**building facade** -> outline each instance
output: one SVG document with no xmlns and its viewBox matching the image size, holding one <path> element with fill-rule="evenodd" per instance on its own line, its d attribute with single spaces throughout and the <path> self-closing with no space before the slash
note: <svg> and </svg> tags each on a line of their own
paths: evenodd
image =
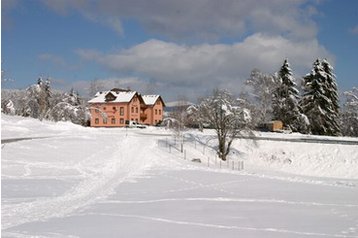
<svg viewBox="0 0 358 238">
<path fill-rule="evenodd" d="M 128 90 L 118 89 L 115 88 L 109 91 L 102 92 L 98 92 L 93 99 L 89 101 L 91 117 L 90 124 L 91 127 L 124 127 L 128 121 L 135 121 L 147 125 L 158 125 L 163 119 L 163 110 L 165 106 L 164 102 L 160 95 L 141 95 L 137 92 Z"/>
</svg>

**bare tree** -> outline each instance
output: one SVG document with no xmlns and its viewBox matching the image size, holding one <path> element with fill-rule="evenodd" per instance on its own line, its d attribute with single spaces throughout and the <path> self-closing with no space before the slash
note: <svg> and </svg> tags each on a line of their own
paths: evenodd
<svg viewBox="0 0 358 238">
<path fill-rule="evenodd" d="M 173 107 L 173 112 L 172 110 L 169 114 L 169 117 L 172 118 L 175 123 L 174 122 L 173 127 L 175 131 L 179 136 L 181 133 L 187 125 L 188 119 L 188 113 L 187 111 L 188 107 L 192 104 L 190 104 L 185 96 L 180 96 L 179 98 L 178 96 L 178 100 L 176 103 Z"/>
<path fill-rule="evenodd" d="M 101 80 L 95 79 L 90 82 L 89 92 L 89 96 L 92 97 L 98 92 L 100 91 L 104 91 L 105 90 L 105 86 L 104 86 L 103 82 L 99 81 Z"/>
<path fill-rule="evenodd" d="M 342 122 L 341 123 L 342 131 L 345 136 L 353 136 L 358 137 L 358 87 L 353 87 L 353 89 L 348 91 L 344 92 L 345 98 L 346 96 L 346 101 L 344 105 L 343 110 L 341 117 Z"/>
<path fill-rule="evenodd" d="M 266 74 L 259 71 L 258 69 L 253 69 L 250 75 L 250 78 L 246 80 L 245 84 L 250 87 L 249 94 L 246 95 L 248 99 L 252 102 L 255 110 L 251 113 L 255 114 L 255 117 L 258 123 L 263 123 L 267 121 L 272 119 L 272 101 L 273 93 L 277 86 L 277 78 L 273 75 Z"/>
<path fill-rule="evenodd" d="M 250 120 L 251 120 L 249 111 L 246 109 L 239 106 L 239 102 L 236 98 L 235 100 L 230 93 L 224 90 L 215 90 L 211 96 L 202 100 L 201 101 L 197 108 L 198 117 L 202 123 L 205 123 L 211 126 L 216 132 L 218 140 L 218 146 L 217 153 L 220 158 L 225 161 L 230 151 L 230 148 L 233 141 L 243 129 L 246 129 Z"/>
</svg>

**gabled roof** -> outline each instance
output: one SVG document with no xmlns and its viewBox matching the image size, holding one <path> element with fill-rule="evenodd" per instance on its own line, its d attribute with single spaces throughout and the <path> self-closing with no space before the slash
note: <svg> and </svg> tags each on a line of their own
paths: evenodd
<svg viewBox="0 0 358 238">
<path fill-rule="evenodd" d="M 88 101 L 88 103 L 98 103 L 115 102 L 119 103 L 126 102 L 130 102 L 135 95 L 138 94 L 137 92 L 133 91 L 105 91 L 101 92 L 97 92 L 94 98 Z M 114 98 L 114 99 L 109 101 L 107 100 L 110 96 L 111 99 L 113 94 Z"/>
<path fill-rule="evenodd" d="M 162 101 L 163 105 L 164 106 L 165 106 L 164 102 L 161 97 L 160 95 L 142 95 L 143 100 L 146 105 L 150 106 L 154 105 L 157 101 L 158 99 Z"/>
</svg>

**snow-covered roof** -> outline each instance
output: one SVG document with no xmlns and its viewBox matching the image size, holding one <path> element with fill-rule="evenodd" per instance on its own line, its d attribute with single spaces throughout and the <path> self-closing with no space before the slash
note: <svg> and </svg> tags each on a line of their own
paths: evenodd
<svg viewBox="0 0 358 238">
<path fill-rule="evenodd" d="M 104 91 L 100 92 L 97 92 L 94 98 L 88 101 L 88 103 L 97 103 L 116 102 L 130 102 L 134 96 L 134 95 L 138 93 L 134 91 Z M 106 100 L 106 96 L 108 97 L 112 97 L 111 95 L 115 96 L 114 97 L 114 100 L 109 100 L 111 101 Z"/>
<path fill-rule="evenodd" d="M 154 105 L 160 96 L 161 95 L 142 95 L 143 100 L 146 105 Z"/>
</svg>

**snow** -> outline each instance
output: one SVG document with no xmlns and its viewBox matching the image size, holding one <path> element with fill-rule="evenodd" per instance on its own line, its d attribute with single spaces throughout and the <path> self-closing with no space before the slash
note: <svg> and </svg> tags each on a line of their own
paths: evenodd
<svg viewBox="0 0 358 238">
<path fill-rule="evenodd" d="M 100 92 L 96 93 L 95 98 L 92 99 L 88 102 L 91 103 L 104 103 L 106 102 L 106 98 L 105 98 L 108 93 L 111 93 L 116 97 L 115 100 L 111 101 L 112 102 L 130 102 L 134 96 L 137 92 L 133 91 L 122 91 L 118 92 L 112 91 L 103 91 L 105 92 Z"/>
<path fill-rule="evenodd" d="M 160 96 L 158 95 L 142 95 L 143 100 L 146 105 L 154 105 Z"/>
<path fill-rule="evenodd" d="M 1 124 L 2 140 L 12 138 L 41 137 L 36 139 L 19 141 L 2 145 L 2 237 L 291 237 L 358 237 L 358 145 L 338 143 L 348 141 L 358 143 L 358 139 L 323 137 L 325 139 L 338 144 L 330 144 L 284 141 L 295 138 L 318 139 L 322 137 L 297 134 L 254 133 L 262 140 L 240 139 L 235 140 L 229 163 L 220 163 L 215 157 L 216 142 L 213 131 L 207 130 L 200 132 L 191 130 L 184 132 L 184 153 L 180 153 L 179 139 L 174 139 L 171 132 L 162 128 L 149 127 L 145 129 L 103 128 L 86 128 L 66 122 L 55 123 L 13 116 L 2 115 Z M 237 171 L 238 161 L 244 161 L 244 170 Z M 202 163 L 191 163 L 192 158 L 200 158 Z M 235 167 L 232 171 L 232 162 Z"/>
</svg>

